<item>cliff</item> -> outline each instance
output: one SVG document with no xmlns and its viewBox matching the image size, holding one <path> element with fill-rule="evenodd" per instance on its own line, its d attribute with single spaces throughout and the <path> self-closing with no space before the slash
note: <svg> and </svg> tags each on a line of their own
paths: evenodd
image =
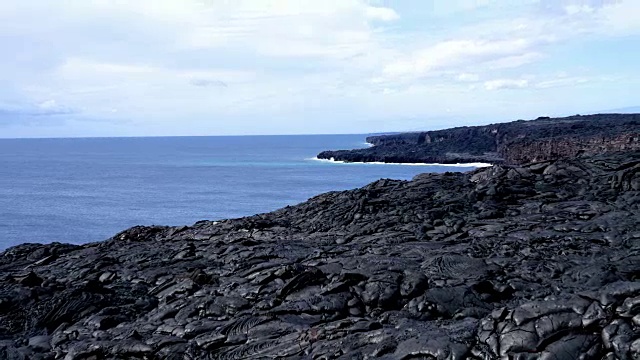
<svg viewBox="0 0 640 360">
<path fill-rule="evenodd" d="M 561 158 L 570 158 L 582 155 L 590 155 L 615 151 L 640 150 L 640 114 L 599 114 L 584 116 L 577 115 L 563 118 L 540 118 L 529 121 L 519 121 L 481 126 L 452 128 L 444 130 L 368 137 L 367 141 L 375 146 L 366 149 L 326 151 L 319 154 L 317 158 L 354 162 L 423 163 L 466 163 L 477 162 L 519 164 Z"/>
<path fill-rule="evenodd" d="M 522 166 L 498 165 L 468 173 L 422 174 L 411 181 L 381 180 L 360 189 L 322 194 L 302 204 L 251 217 L 216 222 L 202 221 L 188 227 L 134 227 L 104 242 L 80 246 L 59 244 L 17 246 L 0 254 L 0 359 L 301 359 L 640 359 L 640 151 L 568 159 L 545 161 Z M 493 139 L 491 127 L 432 134 L 421 142 L 448 143 L 444 134 L 484 134 L 479 139 Z M 541 151 L 564 151 L 565 144 L 538 142 Z M 372 139 L 378 141 L 410 141 L 404 136 Z"/>
</svg>

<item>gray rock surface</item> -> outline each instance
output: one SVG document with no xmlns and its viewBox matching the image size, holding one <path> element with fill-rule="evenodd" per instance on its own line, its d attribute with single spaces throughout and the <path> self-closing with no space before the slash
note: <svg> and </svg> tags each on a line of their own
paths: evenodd
<svg viewBox="0 0 640 360">
<path fill-rule="evenodd" d="M 410 181 L 381 180 L 356 190 L 322 194 L 302 204 L 253 217 L 216 222 L 202 221 L 188 227 L 133 227 L 104 242 L 81 246 L 24 244 L 0 253 L 0 359 L 524 359 L 640 359 L 640 152 L 632 152 L 572 160 L 550 161 L 516 167 L 500 165 L 467 173 L 423 174 Z"/>
</svg>

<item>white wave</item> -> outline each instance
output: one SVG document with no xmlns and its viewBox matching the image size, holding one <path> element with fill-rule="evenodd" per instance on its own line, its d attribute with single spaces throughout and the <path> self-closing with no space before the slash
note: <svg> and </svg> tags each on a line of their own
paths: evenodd
<svg viewBox="0 0 640 360">
<path fill-rule="evenodd" d="M 323 162 L 335 164 L 348 164 L 381 165 L 388 165 L 421 166 L 431 166 L 454 167 L 474 167 L 478 168 L 485 167 L 491 167 L 493 164 L 485 163 L 463 163 L 451 164 L 429 163 L 396 163 L 374 162 L 348 162 L 331 159 L 321 159 L 314 157 L 305 160 Z"/>
</svg>

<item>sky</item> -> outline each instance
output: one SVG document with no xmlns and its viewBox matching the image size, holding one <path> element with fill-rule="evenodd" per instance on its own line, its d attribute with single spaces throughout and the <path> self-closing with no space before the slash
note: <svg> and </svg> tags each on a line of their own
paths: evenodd
<svg viewBox="0 0 640 360">
<path fill-rule="evenodd" d="M 640 88 L 640 0 L 225 0 L 1 0 L 0 13 L 0 138 L 54 137 L 362 133 L 434 129 L 551 116 L 594 113 L 614 109 L 638 109 Z"/>
</svg>

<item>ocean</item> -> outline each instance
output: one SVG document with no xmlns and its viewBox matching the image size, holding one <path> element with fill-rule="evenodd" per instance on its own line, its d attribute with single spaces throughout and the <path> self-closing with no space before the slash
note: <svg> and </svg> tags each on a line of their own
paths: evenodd
<svg viewBox="0 0 640 360">
<path fill-rule="evenodd" d="M 366 147 L 365 135 L 315 135 L 311 136 L 259 136 L 116 138 L 36 139 L 0 139 L 0 251 L 21 243 L 38 243 L 61 242 L 79 244 L 106 239 L 127 228 L 137 225 L 187 225 L 203 219 L 214 220 L 247 216 L 270 211 L 289 205 L 297 204 L 323 192 L 356 188 L 381 178 L 409 179 L 422 172 L 469 171 L 471 167 L 416 166 L 377 164 L 345 164 L 314 160 L 315 155 L 324 150 Z"/>
</svg>

